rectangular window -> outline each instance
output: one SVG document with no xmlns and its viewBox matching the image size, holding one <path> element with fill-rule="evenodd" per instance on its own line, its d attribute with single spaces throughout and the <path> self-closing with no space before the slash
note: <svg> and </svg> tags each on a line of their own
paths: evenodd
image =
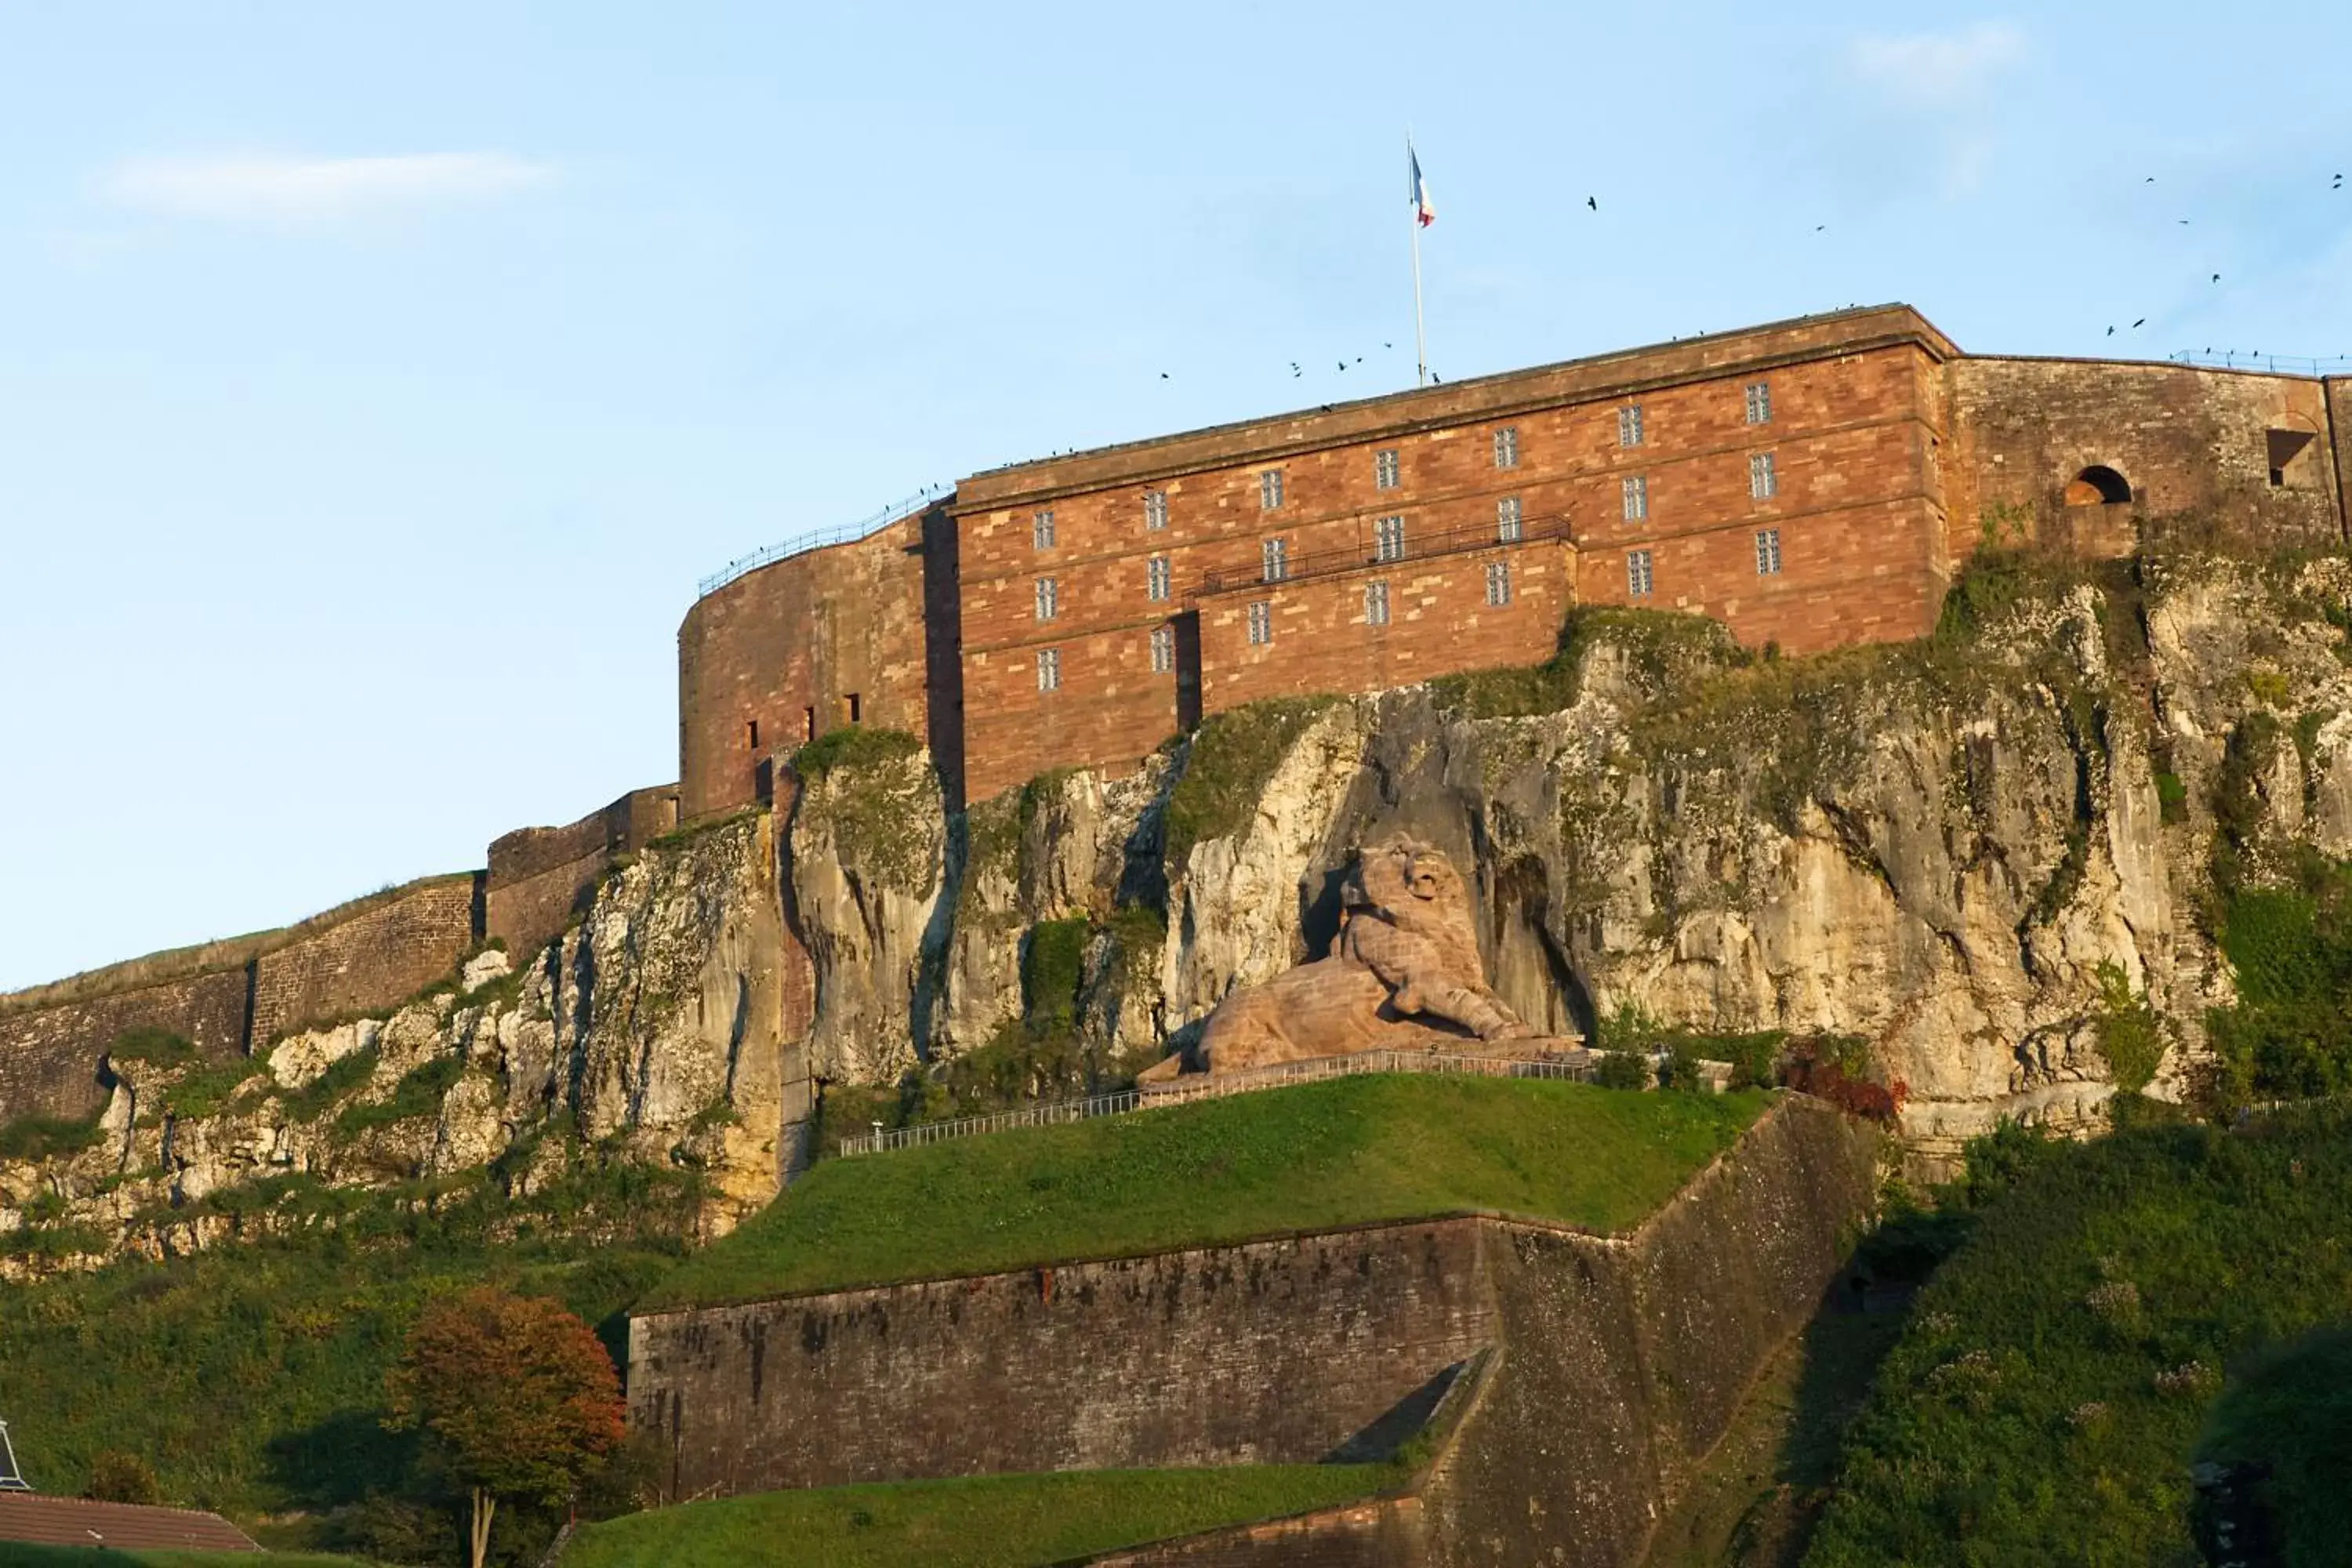
<svg viewBox="0 0 2352 1568">
<path fill-rule="evenodd" d="M 854 725 L 861 722 L 861 708 L 860 694 L 854 692 L 844 694 L 844 710 L 846 722 Z"/>
<path fill-rule="evenodd" d="M 1777 477 L 1774 453 L 1765 452 L 1751 455 L 1749 459 L 1751 498 L 1758 500 L 1769 500 L 1777 496 Z"/>
<path fill-rule="evenodd" d="M 1036 579 L 1034 585 L 1034 618 L 1039 621 L 1048 621 L 1056 617 L 1058 611 L 1057 582 L 1051 577 Z"/>
<path fill-rule="evenodd" d="M 1515 496 L 1501 498 L 1496 502 L 1497 542 L 1507 543 L 1519 542 L 1523 537 L 1521 499 Z"/>
<path fill-rule="evenodd" d="M 759 725 L 756 720 L 748 721 L 748 745 L 751 750 L 757 751 L 760 743 Z"/>
<path fill-rule="evenodd" d="M 1654 589 L 1652 552 L 1645 550 L 1629 552 L 1626 559 L 1628 591 L 1630 596 L 1640 597 L 1652 595 Z"/>
<path fill-rule="evenodd" d="M 1643 445 L 1643 412 L 1641 405 L 1630 405 L 1618 409 L 1618 434 L 1621 447 L 1634 447 Z"/>
<path fill-rule="evenodd" d="M 1375 520 L 1375 561 L 1392 562 L 1404 559 L 1404 519 L 1401 516 L 1391 516 Z"/>
<path fill-rule="evenodd" d="M 1033 546 L 1038 550 L 1054 549 L 1055 542 L 1055 514 L 1050 509 L 1034 512 L 1033 519 Z"/>
<path fill-rule="evenodd" d="M 1287 568 L 1286 542 L 1281 539 L 1268 539 L 1262 542 L 1262 581 L 1275 583 L 1283 581 L 1288 576 Z"/>
<path fill-rule="evenodd" d="M 1389 583 L 1385 581 L 1375 581 L 1366 584 L 1364 596 L 1364 619 L 1367 626 L 1388 626 L 1391 622 Z"/>
<path fill-rule="evenodd" d="M 1746 422 L 1752 425 L 1769 423 L 1772 418 L 1770 392 L 1769 383 L 1758 382 L 1748 385 L 1745 390 L 1745 407 Z"/>
<path fill-rule="evenodd" d="M 1149 600 L 1164 603 L 1171 597 L 1171 575 L 1170 561 L 1163 556 L 1149 559 L 1147 565 L 1147 588 Z"/>
<path fill-rule="evenodd" d="M 1511 601 L 1510 569 L 1507 562 L 1497 561 L 1487 563 L 1486 570 L 1486 603 L 1491 606 L 1507 605 Z"/>
<path fill-rule="evenodd" d="M 803 742 L 816 739 L 816 710 L 813 706 L 803 708 Z"/>
<path fill-rule="evenodd" d="M 1039 649 L 1036 655 L 1038 689 L 1042 692 L 1056 691 L 1061 684 L 1061 665 L 1059 650 L 1055 648 Z"/>
<path fill-rule="evenodd" d="M 1284 474 L 1279 468 L 1261 471 L 1259 476 L 1262 510 L 1276 510 L 1282 506 L 1284 500 Z"/>
<path fill-rule="evenodd" d="M 1757 570 L 1759 575 L 1772 575 L 1780 574 L 1782 564 L 1780 531 L 1776 528 L 1758 531 L 1755 536 Z"/>
<path fill-rule="evenodd" d="M 1645 521 L 1649 515 L 1649 499 L 1645 476 L 1628 476 L 1622 480 L 1622 514 L 1624 521 Z"/>
<path fill-rule="evenodd" d="M 1268 601 L 1251 602 L 1247 609 L 1248 642 L 1255 647 L 1271 644 L 1271 606 Z"/>
<path fill-rule="evenodd" d="M 1151 670 L 1157 675 L 1173 672 L 1175 661 L 1174 632 L 1172 627 L 1161 626 L 1151 630 L 1150 641 Z"/>
<path fill-rule="evenodd" d="M 1518 465 L 1518 434 L 1515 426 L 1497 427 L 1493 433 L 1494 466 L 1498 468 L 1513 468 Z"/>
<path fill-rule="evenodd" d="M 1382 490 L 1397 489 L 1401 483 L 1400 451 L 1392 448 L 1377 451 L 1375 455 L 1375 471 L 1376 488 Z"/>
<path fill-rule="evenodd" d="M 1163 531 L 1168 525 L 1168 498 L 1166 492 L 1159 490 L 1146 491 L 1143 497 L 1144 523 L 1148 531 Z"/>
</svg>

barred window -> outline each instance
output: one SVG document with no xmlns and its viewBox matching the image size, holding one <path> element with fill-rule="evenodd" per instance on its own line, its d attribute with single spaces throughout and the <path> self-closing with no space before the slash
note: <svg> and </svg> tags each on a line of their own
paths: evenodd
<svg viewBox="0 0 2352 1568">
<path fill-rule="evenodd" d="M 1171 596 L 1171 574 L 1170 560 L 1164 557 L 1153 557 L 1147 562 L 1147 590 L 1149 599 L 1155 602 L 1168 601 Z"/>
<path fill-rule="evenodd" d="M 1646 550 L 1630 551 L 1626 559 L 1628 591 L 1630 596 L 1649 596 L 1654 591 L 1652 552 Z"/>
<path fill-rule="evenodd" d="M 1038 621 L 1048 621 L 1056 617 L 1058 611 L 1057 580 L 1048 577 L 1036 579 L 1034 588 L 1034 616 Z"/>
<path fill-rule="evenodd" d="M 1042 692 L 1056 691 L 1061 684 L 1061 670 L 1060 651 L 1056 648 L 1038 649 L 1036 659 L 1038 689 Z"/>
<path fill-rule="evenodd" d="M 1768 452 L 1751 454 L 1749 461 L 1751 498 L 1759 500 L 1769 500 L 1777 496 L 1777 476 L 1774 454 Z"/>
<path fill-rule="evenodd" d="M 1173 627 L 1162 626 L 1152 629 L 1150 639 L 1150 668 L 1155 674 L 1171 673 L 1175 665 L 1175 642 Z"/>
<path fill-rule="evenodd" d="M 1486 603 L 1491 606 L 1508 605 L 1512 597 L 1509 563 L 1504 560 L 1488 563 L 1486 568 Z"/>
<path fill-rule="evenodd" d="M 1517 496 L 1500 498 L 1496 502 L 1497 541 L 1506 543 L 1520 542 L 1523 535 L 1521 499 Z"/>
<path fill-rule="evenodd" d="M 1390 595 L 1390 584 L 1384 580 L 1366 583 L 1364 594 L 1364 620 L 1368 626 L 1385 626 L 1391 624 Z"/>
<path fill-rule="evenodd" d="M 1643 413 L 1642 405 L 1637 404 L 1622 406 L 1618 412 L 1618 436 L 1621 447 L 1633 447 L 1643 445 Z"/>
<path fill-rule="evenodd" d="M 1033 519 L 1033 544 L 1035 549 L 1042 550 L 1053 548 L 1055 543 L 1055 514 L 1050 509 L 1034 512 Z"/>
<path fill-rule="evenodd" d="M 1255 647 L 1271 644 L 1271 605 L 1267 600 L 1250 603 L 1247 609 L 1248 642 Z"/>
<path fill-rule="evenodd" d="M 1759 575 L 1780 574 L 1782 563 L 1780 529 L 1759 530 L 1755 535 L 1757 571 Z"/>
<path fill-rule="evenodd" d="M 1401 471 L 1400 454 L 1396 448 L 1379 450 L 1375 455 L 1375 469 L 1376 488 L 1382 490 L 1396 489 L 1401 483 Z"/>
<path fill-rule="evenodd" d="M 1746 422 L 1752 425 L 1769 423 L 1772 417 L 1770 390 L 1767 381 L 1748 384 L 1745 390 L 1745 405 Z"/>
<path fill-rule="evenodd" d="M 1283 581 L 1288 576 L 1286 545 L 1286 540 L 1277 538 L 1264 541 L 1262 546 L 1262 581 L 1275 583 Z"/>
<path fill-rule="evenodd" d="M 1261 472 L 1259 476 L 1262 510 L 1277 510 L 1284 502 L 1284 476 L 1281 469 L 1268 469 Z"/>
<path fill-rule="evenodd" d="M 1628 476 L 1622 480 L 1622 513 L 1624 521 L 1638 521 L 1646 520 L 1649 515 L 1649 499 L 1646 476 Z"/>
<path fill-rule="evenodd" d="M 1518 434 L 1515 426 L 1497 427 L 1493 433 L 1493 446 L 1494 466 L 1498 468 L 1512 468 L 1517 466 L 1519 454 L 1518 444 Z"/>
<path fill-rule="evenodd" d="M 1375 560 L 1381 562 L 1401 561 L 1404 556 L 1404 520 L 1400 514 L 1378 519 L 1375 522 Z"/>
<path fill-rule="evenodd" d="M 1143 494 L 1143 513 L 1146 529 L 1152 531 L 1164 530 L 1169 524 L 1168 496 L 1164 490 L 1150 490 Z"/>
</svg>

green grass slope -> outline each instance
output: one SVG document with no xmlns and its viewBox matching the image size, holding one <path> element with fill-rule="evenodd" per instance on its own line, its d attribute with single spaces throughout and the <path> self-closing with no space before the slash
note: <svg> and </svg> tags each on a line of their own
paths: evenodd
<svg viewBox="0 0 2352 1568">
<path fill-rule="evenodd" d="M 792 1563 L 808 1568 L 1026 1568 L 1228 1525 L 1290 1515 L 1366 1497 L 1402 1479 L 1390 1466 L 1300 1466 L 1008 1475 L 767 1493 L 680 1505 L 584 1526 L 564 1553 L 563 1568 L 729 1568 L 750 1563 Z"/>
<path fill-rule="evenodd" d="M 1765 1095 L 1633 1094 L 1562 1082 L 1393 1075 L 1343 1079 L 1067 1125 L 1021 1130 L 819 1164 L 788 1195 L 666 1278 L 637 1306 L 640 1312 L 1229 1242 L 1290 1232 L 1487 1209 L 1610 1232 L 1630 1228 L 1738 1136 L 1768 1102 Z"/>
<path fill-rule="evenodd" d="M 2031 1138 L 2005 1137 L 1996 1151 L 2023 1168 L 1925 1289 L 1850 1438 L 1844 1472 L 1805 1560 L 1810 1568 L 1856 1568 L 1863 1564 L 2198 1564 L 2190 1532 L 2191 1454 L 2228 1378 L 2263 1363 L 2269 1349 L 2344 1314 L 2352 1300 L 2352 1110 L 2341 1105 L 2275 1114 L 2237 1133 L 2193 1125 L 2140 1126 L 2088 1145 L 2033 1146 Z"/>
</svg>

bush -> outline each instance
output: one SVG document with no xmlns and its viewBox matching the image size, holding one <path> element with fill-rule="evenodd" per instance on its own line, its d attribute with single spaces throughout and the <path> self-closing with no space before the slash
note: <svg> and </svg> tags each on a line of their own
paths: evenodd
<svg viewBox="0 0 2352 1568">
<path fill-rule="evenodd" d="M 2270 1524 L 2286 1568 L 2313 1568 L 2344 1560 L 2339 1554 L 2352 1537 L 2352 1328 L 2339 1323 L 2255 1357 L 2219 1400 L 2196 1452 L 2200 1462 L 2234 1468 L 2252 1479 L 2252 1500 Z"/>
<path fill-rule="evenodd" d="M 408 1120 L 437 1116 L 444 1099 L 463 1073 L 464 1058 L 454 1055 L 435 1058 L 403 1075 L 385 1101 L 349 1105 L 337 1116 L 336 1126 L 349 1135 Z"/>
<path fill-rule="evenodd" d="M 345 1096 L 364 1085 L 372 1077 L 380 1057 L 378 1047 L 370 1046 L 336 1059 L 309 1083 L 283 1097 L 282 1105 L 290 1121 L 306 1121 L 316 1119 Z"/>
<path fill-rule="evenodd" d="M 2118 1090 L 2137 1095 L 2153 1078 L 2165 1048 L 2161 1020 L 2147 996 L 2133 990 L 2126 975 L 2114 963 L 2102 961 L 2095 971 L 2101 994 L 2097 1025 L 2101 1047 Z"/>
<path fill-rule="evenodd" d="M 1089 920 L 1083 916 L 1060 921 L 1042 921 L 1034 926 L 1021 953 L 1021 970 L 1024 1016 L 1034 1030 L 1067 1029 L 1075 1020 L 1078 992 L 1083 982 L 1085 952 L 1092 932 Z"/>
<path fill-rule="evenodd" d="M 1264 700 L 1209 717 L 1193 735 L 1181 776 L 1169 795 L 1163 816 L 1165 863 L 1171 877 L 1181 874 L 1195 842 L 1238 834 L 1256 813 L 1267 784 L 1298 738 L 1339 700 L 1327 696 Z"/>
<path fill-rule="evenodd" d="M 894 729 L 851 724 L 833 729 L 796 749 L 790 757 L 790 768 L 803 779 L 814 782 L 836 767 L 861 767 L 893 763 L 910 757 L 922 749 L 922 742 L 910 733 Z"/>
<path fill-rule="evenodd" d="M 156 1477 L 145 1460 L 120 1450 L 107 1449 L 98 1452 L 91 1460 L 89 1478 L 81 1495 L 94 1500 L 139 1505 L 157 1505 L 163 1500 Z"/>
<path fill-rule="evenodd" d="M 106 1054 L 111 1062 L 138 1062 L 164 1069 L 192 1063 L 199 1058 L 195 1047 L 186 1037 L 162 1028 L 144 1026 L 124 1031 L 109 1046 Z"/>
<path fill-rule="evenodd" d="M 96 1115 L 83 1120 L 27 1116 L 0 1125 L 0 1161 L 43 1161 L 66 1156 L 96 1145 L 102 1133 Z"/>
<path fill-rule="evenodd" d="M 1644 1090 L 1650 1087 L 1652 1076 L 1651 1061 L 1646 1052 L 1636 1048 L 1612 1047 L 1596 1058 L 1593 1082 L 1602 1088 L 1624 1090 Z"/>
<path fill-rule="evenodd" d="M 200 1068 L 186 1073 L 161 1092 L 162 1110 L 177 1120 L 198 1120 L 216 1115 L 246 1083 L 263 1074 L 263 1069 L 249 1060 L 239 1060 Z"/>
</svg>

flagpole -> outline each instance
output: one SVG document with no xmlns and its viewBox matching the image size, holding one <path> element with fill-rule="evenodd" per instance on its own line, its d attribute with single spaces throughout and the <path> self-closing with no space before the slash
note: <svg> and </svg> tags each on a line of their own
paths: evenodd
<svg viewBox="0 0 2352 1568">
<path fill-rule="evenodd" d="M 1417 361 L 1417 386 L 1427 386 L 1428 379 L 1425 332 L 1423 321 L 1422 273 L 1418 242 L 1422 221 L 1419 186 L 1415 184 L 1414 199 L 1410 214 L 1412 262 Z M 1409 128 L 1408 132 L 1408 163 L 1418 169 Z"/>
</svg>

